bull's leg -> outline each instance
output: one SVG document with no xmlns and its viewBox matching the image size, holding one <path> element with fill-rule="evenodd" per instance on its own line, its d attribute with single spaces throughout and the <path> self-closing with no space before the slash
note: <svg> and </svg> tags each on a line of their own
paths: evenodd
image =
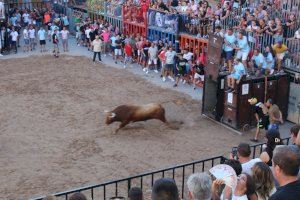
<svg viewBox="0 0 300 200">
<path fill-rule="evenodd" d="M 121 129 L 126 126 L 129 122 L 128 121 L 124 121 L 120 123 L 122 124 L 119 125 L 119 128 L 114 132 L 116 133 Z"/>
</svg>

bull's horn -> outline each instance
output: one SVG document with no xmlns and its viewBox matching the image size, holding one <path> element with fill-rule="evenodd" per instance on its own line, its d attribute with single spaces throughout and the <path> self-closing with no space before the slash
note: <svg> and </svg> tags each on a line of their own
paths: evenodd
<svg viewBox="0 0 300 200">
<path fill-rule="evenodd" d="M 117 115 L 116 114 L 112 112 L 110 116 L 112 118 L 113 118 Z"/>
</svg>

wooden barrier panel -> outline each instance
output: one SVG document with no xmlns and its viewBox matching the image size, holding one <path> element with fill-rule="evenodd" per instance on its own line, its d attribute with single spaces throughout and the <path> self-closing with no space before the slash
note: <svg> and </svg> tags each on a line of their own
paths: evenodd
<svg viewBox="0 0 300 200">
<path fill-rule="evenodd" d="M 197 38 L 197 37 L 186 34 L 180 34 L 180 48 L 183 49 L 187 49 L 191 52 L 194 53 L 195 56 L 198 57 L 200 56 L 201 52 L 206 52 L 207 45 L 209 40 L 201 38 Z"/>
</svg>

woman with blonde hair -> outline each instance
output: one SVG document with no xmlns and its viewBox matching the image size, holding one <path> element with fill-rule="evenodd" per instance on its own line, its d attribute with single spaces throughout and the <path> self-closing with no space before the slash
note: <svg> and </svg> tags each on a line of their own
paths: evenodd
<svg viewBox="0 0 300 200">
<path fill-rule="evenodd" d="M 257 162 L 252 168 L 253 178 L 256 188 L 256 193 L 258 197 L 258 200 L 268 200 L 270 196 L 276 192 L 275 184 L 274 182 L 274 178 L 271 170 L 268 165 L 262 162 Z"/>
</svg>

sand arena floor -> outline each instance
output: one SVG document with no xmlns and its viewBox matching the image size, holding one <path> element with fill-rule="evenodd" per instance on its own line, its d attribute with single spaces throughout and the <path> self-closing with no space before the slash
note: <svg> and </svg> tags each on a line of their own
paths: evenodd
<svg viewBox="0 0 300 200">
<path fill-rule="evenodd" d="M 141 78 L 126 71 L 99 64 L 95 66 L 85 57 L 77 57 L 65 56 L 55 59 L 51 56 L 35 57 L 1 60 L 0 75 L 0 187 L 1 199 L 7 199 L 20 200 L 110 180 L 122 178 L 132 175 L 181 163 L 223 154 L 230 151 L 230 147 L 251 136 L 239 136 L 201 116 L 201 102 L 193 100 L 188 96 L 180 93 L 155 86 Z M 114 124 L 108 127 L 104 125 L 104 111 L 124 103 L 143 104 L 151 102 L 168 102 L 163 104 L 166 110 L 167 119 L 178 125 L 178 131 L 169 128 L 159 121 L 154 120 L 132 124 L 117 134 L 112 134 L 119 124 Z"/>
</svg>

